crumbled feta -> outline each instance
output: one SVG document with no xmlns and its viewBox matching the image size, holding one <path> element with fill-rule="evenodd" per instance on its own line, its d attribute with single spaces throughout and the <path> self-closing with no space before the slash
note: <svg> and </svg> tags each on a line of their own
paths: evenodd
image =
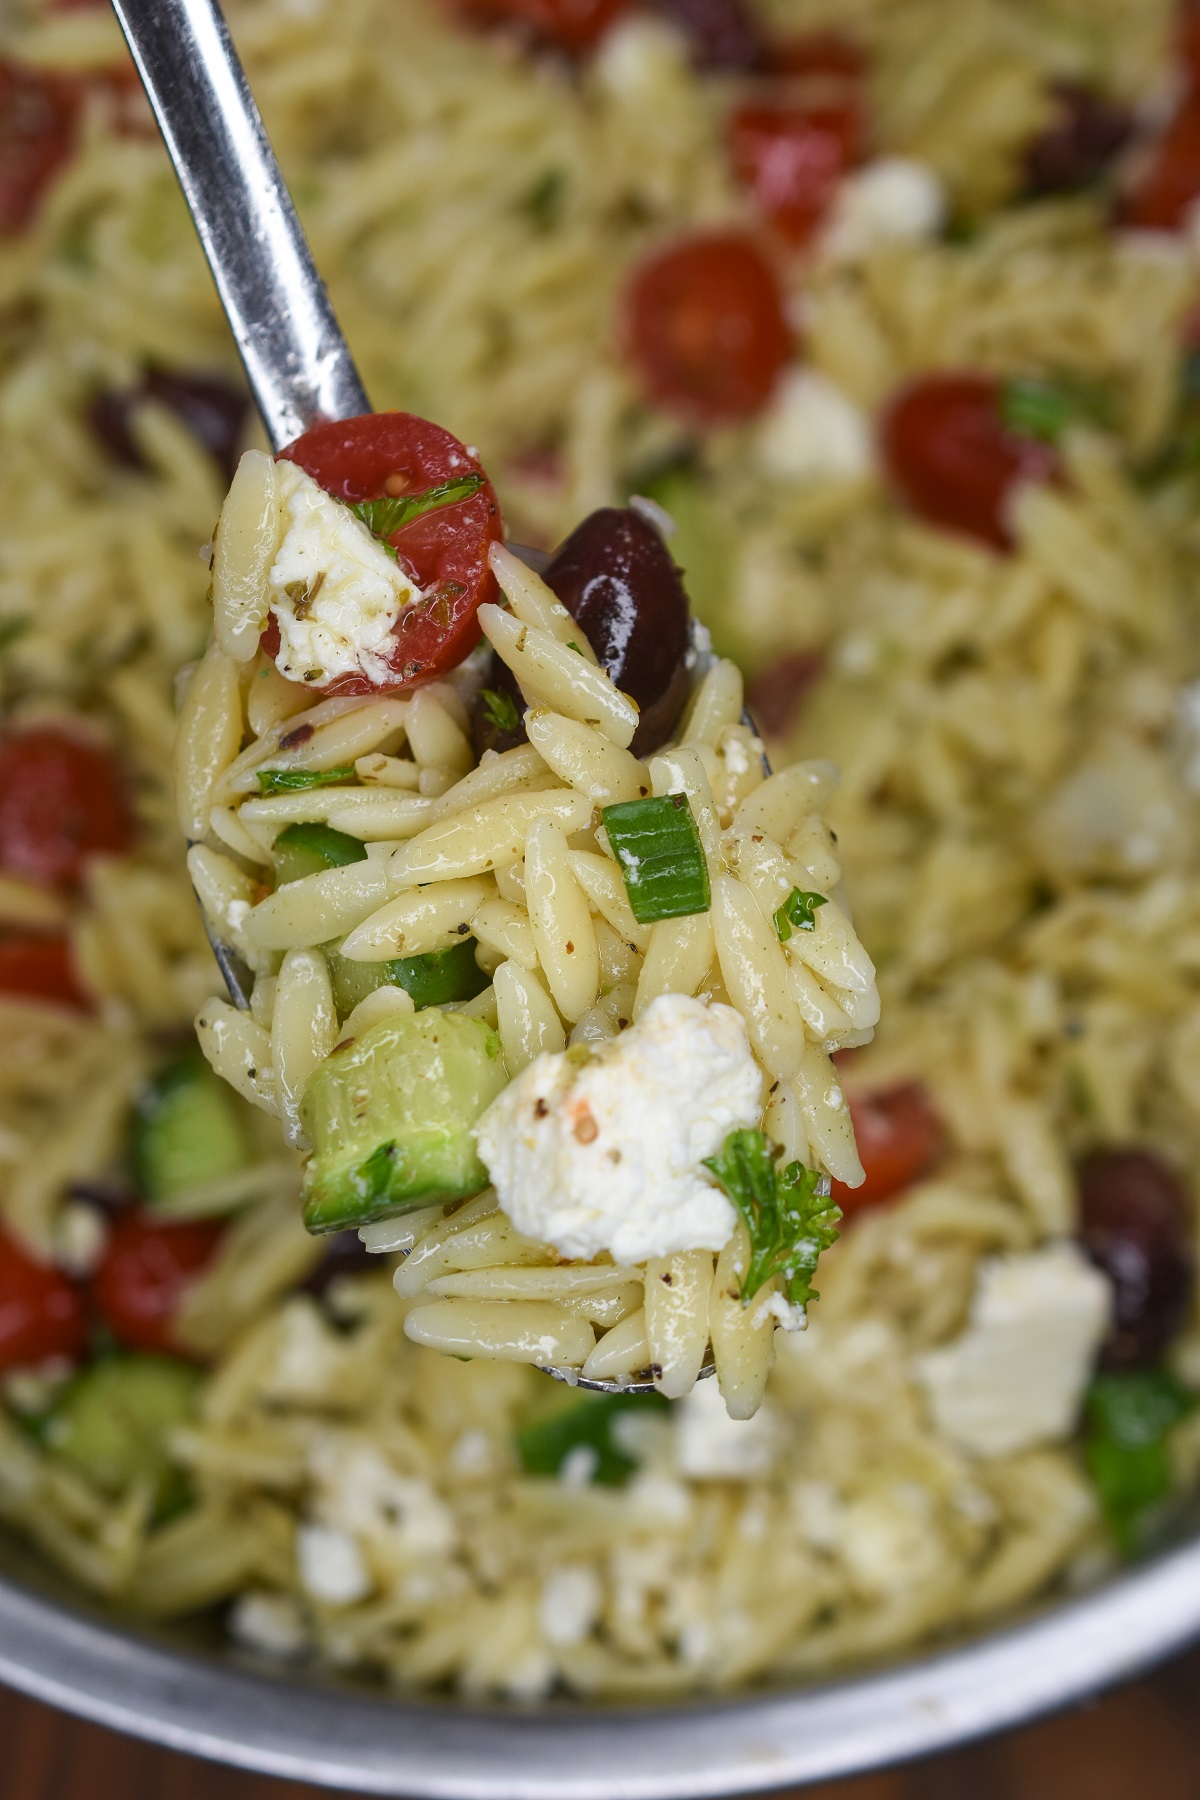
<svg viewBox="0 0 1200 1800">
<path fill-rule="evenodd" d="M 944 1544 L 929 1516 L 927 1493 L 911 1484 L 897 1484 L 856 1497 L 842 1510 L 837 1550 L 856 1588 L 869 1599 L 880 1599 L 909 1591 L 936 1575 L 944 1557 Z"/>
<path fill-rule="evenodd" d="M 871 470 L 873 459 L 871 427 L 865 413 L 829 378 L 815 370 L 795 366 L 784 375 L 757 431 L 757 456 L 765 472 L 782 480 L 861 479 Z"/>
<path fill-rule="evenodd" d="M 619 103 L 652 105 L 686 76 L 687 47 L 679 32 L 666 22 L 635 13 L 618 23 L 606 33 L 591 60 L 591 78 L 604 96 Z"/>
<path fill-rule="evenodd" d="M 1005 1455 L 1066 1436 L 1073 1430 L 1093 1360 L 1108 1327 L 1111 1302 L 1110 1284 L 1074 1244 L 1063 1242 L 1029 1253 L 990 1260 L 981 1269 L 967 1329 L 955 1341 L 920 1358 L 915 1366 L 939 1432 L 966 1451 L 981 1456 Z"/>
<path fill-rule="evenodd" d="M 572 1490 L 579 1490 L 590 1485 L 599 1466 L 599 1454 L 592 1445 L 580 1444 L 573 1447 L 563 1459 L 557 1472 L 557 1480 L 563 1486 Z"/>
<path fill-rule="evenodd" d="M 377 1447 L 366 1443 L 347 1443 L 335 1434 L 316 1441 L 310 1454 L 310 1466 L 319 1490 L 318 1512 L 322 1522 L 406 1559 L 444 1556 L 454 1548 L 458 1537 L 454 1516 L 426 1478 L 401 1473 Z"/>
<path fill-rule="evenodd" d="M 937 174 L 926 164 L 902 156 L 877 159 L 843 181 L 839 188 L 831 220 L 823 236 L 822 251 L 838 260 L 858 260 L 884 241 L 916 242 L 933 236 L 941 229 L 947 210 L 943 186 Z"/>
<path fill-rule="evenodd" d="M 577 1644 L 588 1636 L 600 1615 L 603 1601 L 603 1590 L 599 1577 L 591 1567 L 583 1564 L 567 1564 L 554 1569 L 543 1582 L 539 1599 L 539 1621 L 542 1634 L 547 1642 L 561 1646 Z"/>
<path fill-rule="evenodd" d="M 250 1648 L 281 1659 L 295 1657 L 307 1648 L 308 1634 L 300 1607 L 291 1595 L 254 1591 L 239 1596 L 230 1614 L 230 1628 L 234 1637 Z"/>
<path fill-rule="evenodd" d="M 310 1524 L 299 1527 L 296 1536 L 296 1554 L 301 1585 L 312 1598 L 331 1605 L 350 1605 L 364 1598 L 371 1591 L 372 1581 L 361 1552 L 355 1540 L 346 1533 L 329 1526 Z"/>
<path fill-rule="evenodd" d="M 279 628 L 280 646 L 275 665 L 287 679 L 322 686 L 341 676 L 360 675 L 377 684 L 386 678 L 393 630 L 402 610 L 421 598 L 421 593 L 365 525 L 343 503 L 324 492 L 304 470 L 285 460 L 276 465 L 277 490 L 282 514 L 282 539 L 268 578 L 269 605 Z"/>
<path fill-rule="evenodd" d="M 721 1249 L 733 1230 L 735 1214 L 729 1201 L 701 1167 L 702 1160 L 718 1151 L 730 1130 L 759 1123 L 763 1083 L 741 1018 L 732 1008 L 670 993 L 654 1000 L 635 1024 L 605 1044 L 538 1056 L 494 1101 L 476 1127 L 477 1142 L 502 1207 L 523 1234 L 553 1245 L 565 1256 L 587 1259 L 607 1249 L 618 1262 L 632 1264 L 692 1248 Z"/>
<path fill-rule="evenodd" d="M 674 1410 L 677 1460 L 681 1473 L 690 1478 L 753 1481 L 770 1473 L 780 1446 L 779 1420 L 766 1402 L 752 1418 L 738 1421 L 730 1417 L 715 1380 L 700 1381 Z"/>
<path fill-rule="evenodd" d="M 109 1234 L 105 1217 L 99 1209 L 86 1203 L 71 1201 L 63 1208 L 58 1219 L 55 1234 L 56 1258 L 66 1271 L 77 1278 L 87 1277 L 95 1270 L 103 1255 Z"/>
</svg>

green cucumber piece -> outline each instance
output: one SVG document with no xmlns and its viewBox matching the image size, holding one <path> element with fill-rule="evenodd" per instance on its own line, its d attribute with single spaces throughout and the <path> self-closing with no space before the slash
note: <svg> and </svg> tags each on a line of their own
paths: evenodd
<svg viewBox="0 0 1200 1800">
<path fill-rule="evenodd" d="M 321 823 L 305 822 L 289 824 L 275 838 L 272 851 L 275 864 L 277 887 L 330 868 L 343 867 L 366 859 L 366 848 L 361 840 Z"/>
<path fill-rule="evenodd" d="M 358 962 L 344 957 L 336 949 L 326 949 L 335 1003 L 343 1018 L 368 995 L 383 985 L 401 986 L 411 995 L 416 1010 L 473 998 L 489 984 L 490 978 L 475 961 L 476 941 L 469 936 L 447 950 L 381 962 Z"/>
<path fill-rule="evenodd" d="M 186 1492 L 183 1475 L 171 1462 L 165 1443 L 167 1432 L 191 1416 L 203 1371 L 178 1359 L 151 1354 L 119 1353 L 104 1356 L 76 1376 L 60 1394 L 41 1426 L 40 1435 L 45 1446 L 106 1493 L 121 1494 L 137 1479 L 153 1484 L 159 1514 L 175 1508 Z"/>
<path fill-rule="evenodd" d="M 424 1206 L 471 1196 L 487 1186 L 488 1175 L 476 1149 L 472 1127 L 507 1083 L 498 1036 L 481 1018 L 432 1010 L 383 1020 L 361 1036 L 338 1046 L 309 1080 L 300 1104 L 300 1119 L 313 1151 L 303 1182 L 304 1220 L 309 1232 L 320 1233 L 358 1227 Z"/>
<path fill-rule="evenodd" d="M 608 1486 L 624 1486 L 638 1466 L 613 1435 L 613 1424 L 620 1413 L 631 1409 L 660 1410 L 669 1408 L 670 1402 L 654 1391 L 643 1394 L 614 1395 L 580 1394 L 552 1408 L 547 1414 L 515 1432 L 516 1449 L 523 1468 L 530 1475 L 556 1478 L 572 1453 L 581 1450 L 588 1452 L 592 1468 L 589 1480 Z"/>
<path fill-rule="evenodd" d="M 196 1047 L 191 1047 L 144 1089 L 135 1107 L 132 1148 L 137 1191 L 152 1205 L 166 1202 L 180 1194 L 231 1174 L 246 1166 L 252 1152 L 235 1094 L 215 1075 Z"/>
</svg>

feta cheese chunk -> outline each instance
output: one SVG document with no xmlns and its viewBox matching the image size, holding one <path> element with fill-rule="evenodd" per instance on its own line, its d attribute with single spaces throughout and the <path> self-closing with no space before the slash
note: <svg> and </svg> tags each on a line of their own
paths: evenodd
<svg viewBox="0 0 1200 1800">
<path fill-rule="evenodd" d="M 359 675 L 378 685 L 389 676 L 387 657 L 394 628 L 402 611 L 423 597 L 389 553 L 347 506 L 326 493 L 303 469 L 285 460 L 275 466 L 282 521 L 281 541 L 268 576 L 268 597 L 281 637 L 275 666 L 288 679 L 321 687 L 346 675 Z"/>
<path fill-rule="evenodd" d="M 1073 1430 L 1093 1361 L 1109 1325 L 1111 1294 L 1108 1281 L 1072 1242 L 1062 1242 L 1025 1254 L 997 1258 L 985 1263 L 980 1273 L 968 1327 L 957 1340 L 920 1358 L 915 1366 L 939 1432 L 963 1449 L 978 1456 L 1001 1456 L 1066 1437 Z"/>
<path fill-rule="evenodd" d="M 738 1420 L 730 1417 L 716 1380 L 701 1380 L 674 1409 L 677 1461 L 681 1473 L 690 1478 L 753 1481 L 770 1474 L 780 1448 L 779 1423 L 768 1402 L 750 1419 Z"/>
<path fill-rule="evenodd" d="M 505 1212 L 522 1233 L 555 1246 L 564 1256 L 588 1259 L 607 1249 L 619 1263 L 631 1264 L 689 1249 L 721 1249 L 734 1229 L 735 1209 L 700 1164 L 719 1150 L 730 1130 L 759 1123 L 763 1083 L 741 1018 L 732 1008 L 670 993 L 654 1000 L 635 1024 L 581 1059 L 581 1047 L 538 1056 L 494 1101 L 476 1126 L 476 1140 Z"/>
<path fill-rule="evenodd" d="M 299 1527 L 296 1536 L 296 1553 L 300 1582 L 306 1593 L 314 1599 L 330 1605 L 351 1605 L 362 1599 L 371 1591 L 372 1581 L 357 1543 L 346 1533 L 326 1526 L 311 1524 Z"/>
<path fill-rule="evenodd" d="M 792 368 L 784 376 L 758 431 L 758 459 L 767 474 L 789 480 L 859 479 L 869 473 L 873 462 L 871 431 L 866 415 L 836 384 L 814 369 Z"/>
<path fill-rule="evenodd" d="M 946 212 L 945 193 L 938 175 L 926 164 L 902 156 L 877 159 L 843 181 L 839 188 L 831 220 L 823 236 L 822 252 L 838 261 L 856 261 L 884 242 L 915 242 L 935 236 L 942 226 Z"/>
</svg>

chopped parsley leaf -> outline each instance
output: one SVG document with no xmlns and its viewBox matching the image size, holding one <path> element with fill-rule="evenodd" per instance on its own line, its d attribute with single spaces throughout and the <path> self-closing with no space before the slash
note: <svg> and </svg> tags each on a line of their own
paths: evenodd
<svg viewBox="0 0 1200 1800">
<path fill-rule="evenodd" d="M 514 700 L 509 694 L 483 687 L 480 691 L 480 698 L 488 717 L 497 730 L 501 732 L 511 732 L 517 730 L 519 723 L 519 714 Z"/>
<path fill-rule="evenodd" d="M 794 888 L 788 899 L 772 916 L 779 942 L 785 942 L 791 937 L 793 929 L 811 931 L 815 929 L 815 909 L 827 903 L 827 896 Z"/>
<path fill-rule="evenodd" d="M 781 1171 L 776 1166 L 780 1152 L 760 1130 L 741 1129 L 728 1134 L 720 1154 L 703 1161 L 735 1206 L 747 1226 L 752 1254 L 740 1288 L 743 1305 L 771 1278 L 781 1276 L 784 1296 L 791 1305 L 803 1306 L 820 1296 L 811 1283 L 821 1253 L 836 1241 L 841 1212 L 831 1199 L 816 1192 L 820 1176 L 796 1160 Z"/>
<path fill-rule="evenodd" d="M 1141 1546 L 1143 1527 L 1152 1511 L 1172 1490 L 1172 1470 L 1167 1441 L 1168 1432 L 1193 1408 L 1197 1401 L 1167 1369 L 1097 1375 L 1086 1400 L 1085 1461 L 1109 1528 L 1121 1554 L 1130 1558 Z"/>
<path fill-rule="evenodd" d="M 420 494 L 389 496 L 351 504 L 350 509 L 394 557 L 396 552 L 388 540 L 406 524 L 430 511 L 471 497 L 483 484 L 484 477 L 473 474 L 444 481 Z"/>
<path fill-rule="evenodd" d="M 266 795 L 307 790 L 352 782 L 357 778 L 354 766 L 343 766 L 322 771 L 302 769 L 261 769 L 256 772 L 261 792 Z"/>
</svg>

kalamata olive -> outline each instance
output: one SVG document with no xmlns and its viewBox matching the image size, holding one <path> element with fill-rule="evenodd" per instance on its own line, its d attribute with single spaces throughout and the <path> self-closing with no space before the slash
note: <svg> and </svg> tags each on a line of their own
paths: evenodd
<svg viewBox="0 0 1200 1800">
<path fill-rule="evenodd" d="M 1057 114 L 1029 145 L 1025 154 L 1026 194 L 1036 196 L 1070 192 L 1086 187 L 1101 177 L 1132 136 L 1135 122 L 1129 109 L 1081 84 L 1062 80 L 1053 85 Z"/>
<path fill-rule="evenodd" d="M 763 67 L 767 60 L 766 44 L 752 13 L 742 0 L 657 0 L 659 10 L 681 27 L 691 44 L 695 66 L 706 70 L 749 71 Z"/>
<path fill-rule="evenodd" d="M 1180 1176 L 1155 1153 L 1136 1148 L 1097 1151 L 1083 1160 L 1078 1172 L 1081 1241 L 1089 1256 L 1111 1279 L 1114 1295 L 1113 1324 L 1101 1354 L 1102 1366 L 1113 1371 L 1152 1366 L 1187 1318 L 1193 1293 L 1194 1271 L 1189 1198 Z"/>
<path fill-rule="evenodd" d="M 321 1238 L 323 1257 L 301 1285 L 301 1290 L 319 1298 L 325 1294 L 333 1282 L 344 1276 L 359 1276 L 379 1273 L 388 1266 L 383 1258 L 368 1251 L 362 1242 L 356 1230 L 344 1230 Z"/>
<path fill-rule="evenodd" d="M 636 508 L 603 508 L 589 515 L 556 551 L 543 578 L 581 627 L 611 679 L 637 702 L 641 716 L 632 747 L 636 755 L 647 755 L 666 741 L 679 718 L 688 692 L 689 607 L 681 576 L 661 536 Z M 509 748 L 523 739 L 523 726 L 507 730 L 501 717 L 504 699 L 512 700 L 518 719 L 523 705 L 515 680 L 499 659 L 494 657 L 472 720 L 477 751 Z M 500 708 L 487 695 L 502 696 Z"/>
<path fill-rule="evenodd" d="M 116 461 L 128 467 L 142 469 L 145 465 L 132 431 L 132 415 L 137 404 L 153 399 L 173 413 L 215 459 L 227 481 L 233 477 L 250 402 L 246 392 L 217 376 L 158 368 L 150 370 L 136 386 L 123 390 L 105 390 L 92 399 L 88 416 L 93 430 Z"/>
<path fill-rule="evenodd" d="M 810 649 L 783 655 L 756 673 L 748 683 L 746 694 L 747 706 L 760 730 L 772 736 L 784 736 L 795 722 L 805 697 L 821 676 L 825 660 L 821 650 Z"/>
</svg>

